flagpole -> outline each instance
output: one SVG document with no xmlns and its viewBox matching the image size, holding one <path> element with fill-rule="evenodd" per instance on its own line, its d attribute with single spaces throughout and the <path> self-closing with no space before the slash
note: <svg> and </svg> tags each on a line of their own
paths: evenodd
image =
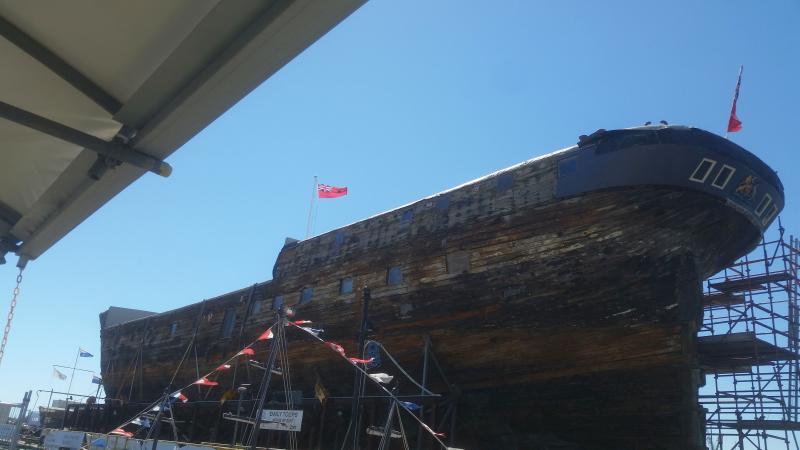
<svg viewBox="0 0 800 450">
<path fill-rule="evenodd" d="M 312 219 L 313 209 L 315 200 L 317 193 L 317 188 L 318 186 L 316 174 L 313 179 L 313 185 L 312 192 L 307 221 L 306 235 L 305 238 L 308 239 L 311 233 Z"/>
<path fill-rule="evenodd" d="M 67 389 L 68 394 L 71 394 L 71 388 L 73 381 L 78 359 L 80 355 L 80 348 L 78 352 L 77 352 L 74 364 L 72 368 L 72 376 L 71 374 L 68 390 Z"/>
</svg>

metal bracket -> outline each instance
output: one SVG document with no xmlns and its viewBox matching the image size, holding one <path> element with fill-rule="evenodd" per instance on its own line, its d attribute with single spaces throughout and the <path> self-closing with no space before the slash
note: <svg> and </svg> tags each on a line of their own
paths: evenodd
<svg viewBox="0 0 800 450">
<path fill-rule="evenodd" d="M 6 237 L 0 237 L 0 266 L 6 263 L 5 255 L 10 252 L 17 252 L 19 249 L 19 245 L 15 242 L 10 240 Z"/>
<path fill-rule="evenodd" d="M 170 175 L 173 168 L 167 163 L 130 147 L 117 140 L 109 142 L 83 132 L 0 101 L 0 117 L 10 121 L 95 152 L 100 155 L 118 160 L 166 177 Z"/>
</svg>

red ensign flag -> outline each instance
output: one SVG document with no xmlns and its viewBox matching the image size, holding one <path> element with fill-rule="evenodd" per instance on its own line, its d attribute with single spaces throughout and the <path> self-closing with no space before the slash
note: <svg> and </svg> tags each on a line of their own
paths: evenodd
<svg viewBox="0 0 800 450">
<path fill-rule="evenodd" d="M 317 184 L 318 198 L 335 198 L 347 195 L 347 187 L 339 187 L 331 186 L 323 184 Z"/>
<path fill-rule="evenodd" d="M 733 101 L 732 108 L 729 119 L 727 130 L 729 132 L 739 132 L 742 128 L 742 122 L 738 118 L 736 114 L 737 104 L 742 76 L 743 66 L 740 66 L 739 74 L 735 90 L 735 93 Z"/>
</svg>

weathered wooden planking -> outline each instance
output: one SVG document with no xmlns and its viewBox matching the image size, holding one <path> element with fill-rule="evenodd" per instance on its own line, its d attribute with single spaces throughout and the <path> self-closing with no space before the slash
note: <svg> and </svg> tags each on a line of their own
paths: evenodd
<svg viewBox="0 0 800 450">
<path fill-rule="evenodd" d="M 556 433 L 593 448 L 701 448 L 703 418 L 697 403 L 696 329 L 701 310 L 700 281 L 746 250 L 759 236 L 751 222 L 717 198 L 690 190 L 644 186 L 593 192 L 567 199 L 554 199 L 555 162 L 546 158 L 284 248 L 276 261 L 272 281 L 256 285 L 251 302 L 248 288 L 173 312 L 103 330 L 103 364 L 107 393 L 121 398 L 143 400 L 156 398 L 170 380 L 199 320 L 196 361 L 193 350 L 176 375 L 175 387 L 191 382 L 200 373 L 209 371 L 271 325 L 273 301 L 279 297 L 296 309 L 298 318 L 313 320 L 327 339 L 342 343 L 351 355 L 360 314 L 360 286 L 371 287 L 374 337 L 384 343 L 403 364 L 418 373 L 424 337 L 429 334 L 449 379 L 465 391 L 464 400 L 484 398 L 485 407 L 462 411 L 459 432 L 473 448 L 485 448 L 493 435 L 520 438 L 529 434 Z M 290 348 L 294 384 L 309 393 L 318 374 L 332 392 L 346 394 L 352 385 L 350 368 L 327 349 L 297 335 Z M 260 374 L 242 364 L 218 377 L 219 389 L 193 388 L 187 392 L 191 399 L 212 399 L 241 382 L 257 383 Z M 237 333 L 222 338 L 225 310 L 235 311 Z M 400 268 L 404 281 L 393 285 L 386 282 L 390 268 Z M 354 292 L 340 294 L 341 279 L 352 278 Z M 297 305 L 304 288 L 314 290 L 309 304 Z M 258 360 L 264 358 L 265 345 L 256 346 Z"/>
</svg>

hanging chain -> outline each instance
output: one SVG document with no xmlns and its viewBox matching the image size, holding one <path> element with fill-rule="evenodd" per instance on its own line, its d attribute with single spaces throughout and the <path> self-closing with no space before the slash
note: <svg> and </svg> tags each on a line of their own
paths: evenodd
<svg viewBox="0 0 800 450">
<path fill-rule="evenodd" d="M 20 286 L 22 279 L 23 268 L 19 268 L 19 273 L 16 278 L 16 285 L 13 291 L 10 307 L 3 335 L 2 342 L 0 345 L 0 364 L 1 364 L 10 331 L 17 302 L 17 298 L 20 291 Z"/>
</svg>

